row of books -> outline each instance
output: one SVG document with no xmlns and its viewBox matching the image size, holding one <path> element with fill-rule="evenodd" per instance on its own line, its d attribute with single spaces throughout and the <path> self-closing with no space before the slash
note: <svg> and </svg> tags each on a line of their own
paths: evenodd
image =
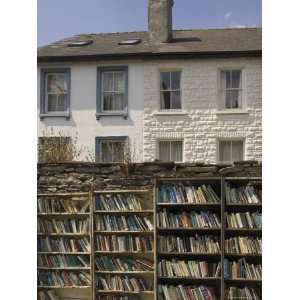
<svg viewBox="0 0 300 300">
<path fill-rule="evenodd" d="M 112 271 L 110 272 L 117 271 L 153 271 L 153 268 L 154 262 L 151 260 L 143 258 L 142 259 L 122 258 L 113 257 L 105 256 L 95 257 L 95 264 L 98 270 L 101 271 Z"/>
<path fill-rule="evenodd" d="M 241 237 L 236 237 L 230 238 L 225 240 L 225 251 L 226 253 L 239 254 L 261 254 L 262 250 L 262 242 L 261 238 L 244 237 L 240 236 Z"/>
<path fill-rule="evenodd" d="M 134 292 L 147 291 L 151 290 L 153 288 L 147 281 L 142 278 L 123 276 L 112 276 L 109 275 L 105 276 L 98 276 L 96 279 L 96 288 L 100 290 L 105 290 L 105 291 L 109 290 L 118 291 L 130 291 Z"/>
<path fill-rule="evenodd" d="M 86 272 L 80 272 L 58 271 L 38 271 L 38 285 L 43 286 L 88 286 L 92 283 L 91 282 L 90 274 Z"/>
<path fill-rule="evenodd" d="M 189 185 L 185 185 L 181 183 L 177 184 L 165 184 L 161 186 L 160 185 L 158 198 L 160 203 L 197 203 L 201 204 L 206 203 L 220 203 L 220 198 L 214 190 L 211 185 L 202 185 L 197 187 Z"/>
<path fill-rule="evenodd" d="M 61 199 L 51 199 L 39 198 L 38 201 L 38 213 L 84 213 L 89 212 L 89 201 L 77 201 Z"/>
<path fill-rule="evenodd" d="M 192 286 L 180 285 L 176 286 L 170 285 L 158 285 L 158 299 L 163 300 L 188 300 L 186 299 L 193 300 L 217 300 L 216 296 L 214 292 L 213 288 L 208 287 L 204 286 Z"/>
<path fill-rule="evenodd" d="M 248 279 L 256 279 L 261 280 L 262 276 L 262 267 L 260 264 L 256 265 L 247 263 L 245 259 L 246 258 L 243 258 L 237 261 L 229 261 L 228 259 L 224 259 L 224 278 L 231 279 L 245 278 Z"/>
<path fill-rule="evenodd" d="M 91 249 L 90 244 L 89 238 L 86 237 L 78 239 L 66 238 L 56 238 L 50 237 L 46 236 L 48 237 L 38 237 L 38 243 L 37 247 L 38 251 L 43 252 L 90 252 Z"/>
<path fill-rule="evenodd" d="M 129 251 L 136 251 L 141 252 L 148 251 L 152 251 L 154 246 L 153 236 L 137 236 L 127 235 L 123 236 L 115 235 L 107 235 L 109 236 L 101 235 L 97 235 L 95 238 L 95 246 L 98 251 L 122 251 L 120 252 Z"/>
<path fill-rule="evenodd" d="M 218 238 L 213 236 L 200 236 L 196 234 L 192 236 L 158 236 L 158 250 L 161 252 L 178 252 L 185 253 L 183 252 L 191 253 L 189 252 L 196 253 L 207 253 L 216 254 L 220 253 L 220 246 Z"/>
<path fill-rule="evenodd" d="M 139 199 L 133 194 L 101 194 L 96 196 L 95 201 L 95 209 L 98 210 L 110 211 L 113 210 L 121 210 L 125 211 L 130 210 L 142 210 L 142 207 Z"/>
<path fill-rule="evenodd" d="M 229 204 L 256 204 L 261 203 L 261 191 L 255 189 L 253 185 L 249 185 L 238 187 L 231 187 L 230 183 L 225 183 L 225 195 L 226 203 Z"/>
<path fill-rule="evenodd" d="M 90 260 L 88 256 L 62 255 L 38 255 L 38 266 L 43 267 L 55 268 L 74 267 L 89 267 L 90 263 Z"/>
<path fill-rule="evenodd" d="M 158 227 L 167 228 L 218 228 L 222 225 L 219 218 L 216 213 L 206 212 L 200 212 L 198 213 L 194 211 L 189 212 L 173 213 L 169 212 L 164 208 L 163 210 L 157 214 L 157 223 Z"/>
<path fill-rule="evenodd" d="M 258 295 L 255 289 L 247 287 L 242 288 L 234 287 L 230 287 L 226 292 L 226 300 L 235 300 L 239 299 L 248 300 L 259 300 L 261 299 Z"/>
<path fill-rule="evenodd" d="M 127 231 L 152 231 L 154 228 L 149 218 L 145 217 L 140 217 L 136 215 L 126 216 L 106 215 L 103 215 L 99 216 L 95 216 L 94 220 L 95 224 L 95 228 L 96 230 L 107 231 L 118 231 L 122 230 Z"/>
<path fill-rule="evenodd" d="M 171 260 L 161 260 L 158 264 L 158 272 L 159 276 L 166 277 L 191 277 L 195 278 L 216 277 L 220 277 L 221 273 L 221 263 L 209 263 L 205 261 L 190 260 L 186 261 L 182 260 L 173 259 Z"/>
<path fill-rule="evenodd" d="M 89 220 L 87 219 L 80 220 L 74 219 L 64 219 L 66 220 L 54 219 L 49 220 L 45 219 L 38 219 L 37 227 L 38 233 L 88 233 L 89 229 Z"/>
<path fill-rule="evenodd" d="M 38 300 L 60 300 L 59 296 L 57 296 L 55 292 L 52 290 L 48 290 L 46 291 L 39 291 L 38 294 Z"/>
<path fill-rule="evenodd" d="M 227 226 L 230 228 L 237 228 L 241 229 L 245 228 L 250 229 L 261 228 L 262 226 L 262 214 L 258 212 L 250 213 L 251 212 L 246 212 L 244 213 L 235 213 L 227 214 Z"/>
</svg>

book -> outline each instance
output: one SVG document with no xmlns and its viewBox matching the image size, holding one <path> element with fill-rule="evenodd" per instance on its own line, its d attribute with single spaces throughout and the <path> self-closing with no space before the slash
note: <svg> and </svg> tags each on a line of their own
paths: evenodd
<svg viewBox="0 0 300 300">
<path fill-rule="evenodd" d="M 257 190 L 253 185 L 249 184 L 248 184 L 244 186 L 237 187 L 233 187 L 230 183 L 226 182 L 225 185 L 225 195 L 226 203 L 229 204 L 260 204 L 261 202 L 261 191 Z"/>
<path fill-rule="evenodd" d="M 227 279 L 238 279 L 242 278 L 247 279 L 252 279 L 261 280 L 262 278 L 262 268 L 261 264 L 250 264 L 246 262 L 245 258 L 243 258 L 237 261 L 231 261 L 227 259 L 224 259 L 224 278 Z"/>
<path fill-rule="evenodd" d="M 123 210 L 121 211 L 134 210 L 142 210 L 142 207 L 141 202 L 137 195 L 133 194 L 98 194 L 100 195 L 96 195 L 95 202 L 95 209 L 97 210 L 106 211 Z"/>
<path fill-rule="evenodd" d="M 38 254 L 38 267 L 58 268 L 77 267 L 89 267 L 90 264 L 89 257 L 85 256 L 65 255 L 44 255 Z"/>
<path fill-rule="evenodd" d="M 250 213 L 251 212 L 246 212 L 244 213 L 228 213 L 226 217 L 227 222 L 227 226 L 228 228 L 239 229 L 260 229 L 262 225 L 262 214 L 258 212 Z"/>
<path fill-rule="evenodd" d="M 259 300 L 261 299 L 255 289 L 247 287 L 242 288 L 234 287 L 228 287 L 230 288 L 226 290 L 226 295 L 225 299 L 228 300 L 244 299 L 251 300 Z"/>
<path fill-rule="evenodd" d="M 257 238 L 238 236 L 240 237 L 233 237 L 225 240 L 225 252 L 228 254 L 245 254 L 260 255 L 262 250 L 262 242 L 261 238 Z"/>
</svg>

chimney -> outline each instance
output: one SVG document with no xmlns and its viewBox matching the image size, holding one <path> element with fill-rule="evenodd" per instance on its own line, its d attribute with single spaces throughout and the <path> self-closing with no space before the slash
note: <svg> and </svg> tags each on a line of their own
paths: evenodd
<svg viewBox="0 0 300 300">
<path fill-rule="evenodd" d="M 152 42 L 157 43 L 166 43 L 172 41 L 172 8 L 174 3 L 173 0 L 149 0 L 148 7 L 148 19 L 149 37 Z"/>
</svg>

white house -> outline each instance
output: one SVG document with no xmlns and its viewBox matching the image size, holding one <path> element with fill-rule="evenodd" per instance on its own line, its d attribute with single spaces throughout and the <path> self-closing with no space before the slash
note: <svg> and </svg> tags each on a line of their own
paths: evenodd
<svg viewBox="0 0 300 300">
<path fill-rule="evenodd" d="M 102 34 L 89 34 L 79 35 L 42 47 L 38 49 L 38 120 L 39 136 L 45 136 L 51 127 L 55 134 L 62 133 L 71 138 L 78 137 L 78 145 L 84 145 L 85 149 L 79 158 L 84 160 L 87 154 L 97 161 L 117 161 L 123 159 L 124 145 L 129 144 L 132 161 L 167 160 L 189 162 L 202 161 L 207 163 L 222 162 L 237 160 L 261 160 L 262 148 L 261 43 L 261 28 L 206 29 L 188 30 L 172 30 L 172 0 L 149 0 L 149 31 Z"/>
</svg>

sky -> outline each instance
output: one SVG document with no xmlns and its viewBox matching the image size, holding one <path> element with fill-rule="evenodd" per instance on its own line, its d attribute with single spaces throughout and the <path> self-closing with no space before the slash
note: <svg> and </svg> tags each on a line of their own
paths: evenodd
<svg viewBox="0 0 300 300">
<path fill-rule="evenodd" d="M 142 31 L 147 30 L 147 4 L 148 0 L 38 0 L 38 34 L 37 38 L 38 46 L 46 45 L 50 43 L 76 34 L 85 33 L 115 32 L 134 31 Z M 261 0 L 175 0 L 173 11 L 173 29 L 236 27 L 250 27 L 261 26 Z"/>
</svg>

